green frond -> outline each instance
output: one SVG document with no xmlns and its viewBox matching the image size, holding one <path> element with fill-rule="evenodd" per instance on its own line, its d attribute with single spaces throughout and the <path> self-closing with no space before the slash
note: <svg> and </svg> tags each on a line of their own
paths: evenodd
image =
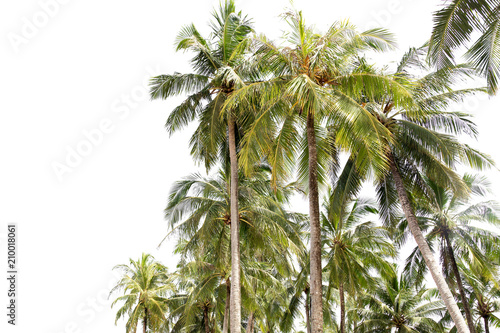
<svg viewBox="0 0 500 333">
<path fill-rule="evenodd" d="M 426 65 L 422 59 L 428 50 L 428 42 L 422 46 L 418 48 L 412 47 L 405 53 L 398 64 L 396 71 L 396 74 L 407 73 L 409 69 L 413 68 L 422 69 L 426 69 Z"/>
<path fill-rule="evenodd" d="M 500 11 L 500 5 L 498 5 L 492 14 L 487 28 L 474 44 L 470 47 L 466 54 L 466 55 L 480 72 L 481 74 L 485 76 L 491 93 L 496 93 L 498 86 L 498 79 L 500 76 L 500 19 L 499 15 Z"/>
<path fill-rule="evenodd" d="M 474 27 L 478 25 L 478 21 L 473 9 L 478 9 L 476 3 L 484 5 L 486 1 L 476 0 L 478 1 L 454 0 L 447 6 L 434 13 L 434 25 L 432 34 L 429 45 L 429 57 L 431 62 L 441 68 L 447 67 L 453 65 L 454 61 L 453 51 L 461 45 L 465 44 L 469 39 Z M 474 6 L 471 8 L 471 3 Z"/>
<path fill-rule="evenodd" d="M 206 87 L 209 82 L 209 77 L 197 74 L 185 74 L 175 73 L 172 75 L 160 75 L 152 78 L 150 82 L 150 93 L 152 99 L 166 99 L 170 97 L 187 93 L 192 93 L 206 88 Z"/>
<path fill-rule="evenodd" d="M 359 38 L 369 47 L 374 50 L 381 51 L 387 51 L 396 48 L 395 35 L 390 32 L 386 29 L 380 28 L 375 28 L 360 33 Z"/>
</svg>

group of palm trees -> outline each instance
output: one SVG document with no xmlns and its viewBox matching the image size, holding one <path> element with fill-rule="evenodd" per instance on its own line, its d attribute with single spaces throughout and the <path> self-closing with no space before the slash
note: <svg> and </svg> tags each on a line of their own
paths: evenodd
<svg viewBox="0 0 500 333">
<path fill-rule="evenodd" d="M 336 22 L 323 34 L 306 24 L 301 12 L 291 10 L 282 15 L 290 27 L 279 44 L 255 33 L 250 19 L 236 10 L 234 2 L 227 0 L 213 13 L 209 38 L 203 37 L 193 24 L 183 28 L 176 39 L 177 50 L 190 52 L 194 73 L 161 75 L 151 79 L 151 97 L 158 100 L 187 94 L 187 98 L 169 114 L 166 126 L 170 134 L 197 120 L 198 125 L 190 141 L 192 156 L 209 170 L 219 170 L 214 177 L 190 176 L 173 185 L 165 216 L 177 241 L 175 251 L 181 258 L 176 271 L 170 273 L 149 255 L 118 268 L 125 272 L 116 289 L 125 293 L 114 301 L 122 303 L 116 318 L 128 317 L 127 332 L 134 332 L 142 319 L 143 332 L 270 332 L 293 332 L 304 319 L 307 332 L 447 332 L 451 327 L 458 332 L 489 332 L 489 325 L 500 326 L 495 312 L 500 310 L 498 276 L 500 264 L 500 242 L 496 233 L 480 227 L 480 223 L 499 224 L 497 203 L 478 200 L 488 193 L 487 181 L 480 176 L 458 175 L 457 165 L 480 170 L 493 166 L 492 159 L 460 141 L 460 135 L 477 136 L 477 129 L 467 114 L 447 111 L 472 93 L 496 93 L 500 58 L 499 1 L 454 1 L 435 14 L 435 28 L 429 44 L 408 50 L 394 70 L 373 65 L 364 55 L 394 49 L 394 36 L 383 28 L 360 32 L 348 22 Z M 475 29 L 483 33 L 467 54 L 472 63 L 455 64 L 453 50 L 468 40 Z M 309 215 L 290 212 L 290 200 L 294 194 L 308 196 Z M 418 244 L 402 267 L 396 266 L 397 257 L 410 234 Z M 488 88 L 456 89 L 457 84 L 480 75 L 487 77 Z M 362 186 L 371 182 L 376 192 L 376 200 L 359 197 Z M 426 272 L 430 272 L 437 289 L 426 287 Z"/>
</svg>

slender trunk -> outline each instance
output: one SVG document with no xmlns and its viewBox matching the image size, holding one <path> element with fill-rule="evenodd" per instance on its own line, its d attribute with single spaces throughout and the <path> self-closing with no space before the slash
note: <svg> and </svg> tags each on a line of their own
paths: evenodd
<svg viewBox="0 0 500 333">
<path fill-rule="evenodd" d="M 339 284 L 340 304 L 340 331 L 341 333 L 345 333 L 345 305 L 344 292 L 343 283 L 341 280 Z"/>
<path fill-rule="evenodd" d="M 248 325 L 247 323 L 246 333 L 253 333 L 254 329 L 254 312 L 251 312 L 248 319 Z"/>
<path fill-rule="evenodd" d="M 147 331 L 147 322 L 148 312 L 146 306 L 144 310 L 145 314 L 144 312 L 143 327 L 143 333 L 146 333 Z"/>
<path fill-rule="evenodd" d="M 236 148 L 236 127 L 233 115 L 229 115 L 228 123 L 229 143 L 230 165 L 231 172 L 230 173 L 230 185 L 231 233 L 231 289 L 230 318 L 230 330 L 234 333 L 239 333 L 241 324 L 241 298 L 240 275 L 240 256 L 239 233 L 239 221 L 238 198 L 238 164 Z"/>
<path fill-rule="evenodd" d="M 483 318 L 484 321 L 485 333 L 489 333 L 490 332 L 489 329 L 489 323 L 488 321 L 489 317 L 485 316 Z"/>
<path fill-rule="evenodd" d="M 229 278 L 227 278 L 226 281 L 226 300 L 224 316 L 223 327 L 222 333 L 228 333 L 229 331 L 230 310 L 231 287 Z"/>
<path fill-rule="evenodd" d="M 306 317 L 306 325 L 307 333 L 311 333 L 311 329 L 310 314 L 310 292 L 308 287 L 306 290 L 306 293 L 305 307 Z"/>
<path fill-rule="evenodd" d="M 458 267 L 456 263 L 455 258 L 454 252 L 449 239 L 448 235 L 444 235 L 448 252 L 454 275 L 455 275 L 462 303 L 466 316 L 468 326 L 471 333 L 475 333 L 475 329 L 468 301 L 466 296 Z"/>
<path fill-rule="evenodd" d="M 391 171 L 396 187 L 398 195 L 400 201 L 411 232 L 423 257 L 437 287 L 440 295 L 444 302 L 448 311 L 449 312 L 456 327 L 458 333 L 465 333 L 469 332 L 467 325 L 444 278 L 431 250 L 425 239 L 419 226 L 405 188 L 400 174 L 396 166 L 393 156 L 390 154 L 389 159 Z"/>
<path fill-rule="evenodd" d="M 319 198 L 317 172 L 317 151 L 314 124 L 314 116 L 313 112 L 308 112 L 307 119 L 307 135 L 309 158 L 309 202 L 310 224 L 310 279 L 311 301 L 311 319 L 312 333 L 323 333 L 323 328 L 322 290 L 322 276 L 321 253 L 321 232 L 319 216 Z"/>
<path fill-rule="evenodd" d="M 205 333 L 210 333 L 209 319 L 208 316 L 208 306 L 206 305 L 204 305 L 204 311 L 203 316 L 204 314 L 204 319 Z"/>
</svg>

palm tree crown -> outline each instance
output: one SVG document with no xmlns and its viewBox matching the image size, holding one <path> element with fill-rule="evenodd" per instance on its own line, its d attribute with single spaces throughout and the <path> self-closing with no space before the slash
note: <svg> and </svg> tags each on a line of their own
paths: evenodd
<svg viewBox="0 0 500 333">
<path fill-rule="evenodd" d="M 360 310 L 361 323 L 355 329 L 356 332 L 394 332 L 398 333 L 409 332 L 427 333 L 436 332 L 445 332 L 444 327 L 433 318 L 442 316 L 445 309 L 442 302 L 434 300 L 437 293 L 433 289 L 417 288 L 407 279 L 403 276 L 398 276 L 394 267 L 393 277 L 389 276 L 380 280 L 378 285 L 372 294 L 366 295 L 364 301 L 366 305 L 365 309 Z"/>
<path fill-rule="evenodd" d="M 122 272 L 123 276 L 118 282 L 116 286 L 111 290 L 110 295 L 116 291 L 123 291 L 124 295 L 116 298 L 112 305 L 113 306 L 117 303 L 124 302 L 116 314 L 116 321 L 122 317 L 128 316 L 126 327 L 127 333 L 135 333 L 136 331 L 139 319 L 143 319 L 143 332 L 146 333 L 148 328 L 154 331 L 159 330 L 164 324 L 166 320 L 167 304 L 167 295 L 175 289 L 167 274 L 167 268 L 154 260 L 153 256 L 149 254 L 143 254 L 141 258 L 137 261 L 130 259 L 130 265 L 119 265 L 113 268 Z"/>
</svg>

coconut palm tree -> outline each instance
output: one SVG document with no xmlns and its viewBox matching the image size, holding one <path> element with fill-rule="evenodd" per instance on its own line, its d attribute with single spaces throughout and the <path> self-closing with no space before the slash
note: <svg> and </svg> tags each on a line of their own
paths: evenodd
<svg viewBox="0 0 500 333">
<path fill-rule="evenodd" d="M 364 298 L 365 308 L 358 311 L 362 320 L 355 329 L 355 332 L 371 333 L 380 332 L 394 332 L 399 333 L 408 332 L 429 333 L 446 332 L 445 328 L 433 317 L 441 317 L 445 311 L 442 301 L 435 301 L 436 291 L 432 289 L 417 288 L 403 275 L 397 276 L 397 267 L 394 267 L 393 277 L 389 276 L 380 280 L 376 288 L 371 292 L 366 294 Z"/>
<path fill-rule="evenodd" d="M 310 287 L 308 282 L 309 270 L 309 266 L 308 253 L 303 253 L 302 263 L 299 270 L 294 274 L 291 280 L 286 283 L 286 292 L 288 297 L 287 301 L 288 303 L 281 319 L 280 327 L 281 331 L 287 333 L 292 332 L 295 322 L 301 314 L 301 306 L 303 306 L 303 310 L 304 316 L 301 317 L 305 320 L 305 326 L 307 333 L 311 333 L 310 310 Z"/>
<path fill-rule="evenodd" d="M 204 177 L 198 174 L 193 174 L 175 183 L 171 188 L 168 202 L 165 212 L 165 217 L 169 225 L 170 231 L 165 238 L 175 235 L 185 240 L 180 253 L 184 256 L 215 251 L 214 259 L 219 260 L 221 266 L 228 264 L 230 259 L 230 255 L 227 250 L 229 238 L 229 229 L 231 222 L 230 209 L 229 174 L 221 169 L 215 177 Z M 265 165 L 261 165 L 251 178 L 245 177 L 241 172 L 239 181 L 240 187 L 238 200 L 240 204 L 240 214 L 242 241 L 245 245 L 245 250 L 255 256 L 268 256 L 275 257 L 275 265 L 284 264 L 293 254 L 303 251 L 303 245 L 302 240 L 304 215 L 289 212 L 283 208 L 293 193 L 297 191 L 296 183 L 280 184 L 276 187 L 271 186 L 270 175 L 271 171 Z M 277 254 L 284 259 L 280 259 L 271 253 Z"/>
<path fill-rule="evenodd" d="M 459 260 L 459 266 L 464 273 L 464 283 L 470 292 L 470 302 L 471 306 L 475 311 L 479 318 L 483 318 L 484 333 L 490 333 L 489 327 L 492 326 L 496 328 L 500 328 L 500 288 L 498 284 L 499 267 L 497 266 L 493 276 L 491 271 L 477 265 L 471 265 L 466 263 L 466 260 Z"/>
<path fill-rule="evenodd" d="M 274 332 L 281 332 L 280 327 L 281 319 L 286 311 L 287 301 L 287 294 L 285 289 L 286 283 L 286 279 L 280 278 L 278 274 L 274 274 L 273 279 L 269 280 L 270 284 L 266 286 L 262 285 L 256 292 L 257 303 L 259 306 L 258 310 L 254 312 L 255 318 L 252 318 L 253 322 L 248 323 L 246 332 L 253 333 L 256 327 L 261 332 L 269 333 Z"/>
<path fill-rule="evenodd" d="M 149 254 L 142 254 L 141 258 L 137 261 L 130 259 L 129 265 L 118 265 L 113 268 L 123 273 L 123 275 L 114 288 L 110 291 L 110 295 L 116 291 L 123 291 L 124 295 L 116 298 L 113 302 L 111 306 L 123 302 L 119 310 L 117 311 L 115 324 L 121 318 L 127 316 L 126 333 L 135 333 L 140 319 L 143 321 L 143 333 L 147 333 L 148 327 L 152 332 L 157 332 L 164 324 L 168 308 L 167 305 L 167 295 L 175 289 L 168 276 L 167 268 L 154 260 L 153 256 Z"/>
<path fill-rule="evenodd" d="M 450 188 L 464 196 L 468 189 L 453 168 L 459 162 L 481 169 L 488 167 L 493 163 L 489 157 L 460 142 L 452 134 L 468 134 L 473 136 L 478 133 L 474 124 L 462 113 L 443 111 L 449 104 L 459 101 L 465 96 L 478 91 L 477 89 L 456 90 L 452 87 L 456 81 L 471 75 L 471 69 L 467 66 L 459 65 L 428 74 L 421 78 L 416 78 L 410 74 L 410 67 L 415 66 L 426 69 L 421 59 L 422 49 L 411 49 L 404 56 L 396 69 L 395 78 L 401 82 L 412 86 L 412 99 L 417 107 L 407 108 L 397 107 L 389 95 L 382 99 L 365 99 L 365 108 L 373 114 L 375 119 L 387 129 L 390 135 L 382 148 L 389 162 L 389 167 L 386 172 L 378 173 L 376 181 L 377 191 L 383 217 L 386 223 L 392 223 L 398 200 L 404 212 L 408 225 L 443 300 L 457 328 L 460 333 L 469 331 L 466 324 L 428 244 L 425 239 L 414 212 L 412 198 L 418 196 L 433 196 L 426 183 L 423 175 L 442 186 Z"/>
<path fill-rule="evenodd" d="M 238 107 L 223 111 L 221 107 L 224 101 L 241 83 L 249 74 L 245 65 L 246 43 L 248 35 L 252 30 L 249 19 L 237 12 L 233 1 L 229 0 L 220 6 L 219 11 L 213 11 L 212 32 L 208 39 L 202 36 L 193 24 L 183 28 L 176 40 L 177 50 L 189 51 L 195 54 L 191 61 L 195 74 L 185 74 L 161 75 L 153 78 L 151 82 L 151 99 L 165 99 L 186 93 L 190 94 L 187 99 L 172 111 L 167 121 L 166 128 L 172 133 L 197 118 L 200 123 L 191 141 L 192 153 L 196 159 L 204 162 L 208 169 L 217 162 L 217 156 L 222 156 L 223 162 L 229 160 L 231 175 L 230 189 L 231 189 L 230 211 L 231 227 L 231 291 L 231 328 L 234 333 L 240 329 L 241 319 L 240 251 L 239 235 L 238 182 L 238 166 L 237 151 L 239 131 Z"/>
<path fill-rule="evenodd" d="M 337 144 L 356 151 L 374 164 L 382 166 L 385 160 L 379 149 L 377 138 L 384 129 L 372 120 L 368 113 L 355 99 L 363 93 L 380 96 L 391 90 L 398 104 L 406 104 L 408 95 L 401 85 L 389 78 L 371 73 L 353 72 L 353 62 L 360 51 L 372 50 L 385 50 L 393 46 L 392 35 L 382 29 L 375 29 L 359 34 L 349 22 L 334 23 L 326 33 L 320 34 L 306 24 L 300 12 L 290 12 L 283 14 L 290 26 L 285 46 L 279 47 L 262 36 L 254 39 L 255 54 L 254 61 L 261 66 L 261 72 L 269 73 L 264 80 L 244 85 L 232 94 L 225 103 L 226 107 L 258 105 L 257 114 L 244 137 L 240 157 L 243 167 L 253 165 L 250 162 L 266 156 L 274 171 L 273 176 L 287 177 L 294 168 L 296 151 L 300 152 L 299 174 L 302 181 L 308 183 L 309 208 L 311 236 L 310 241 L 310 280 L 312 333 L 323 332 L 320 217 L 318 180 L 324 179 L 324 171 L 328 168 L 317 160 L 322 156 L 327 156 L 324 149 L 329 144 L 320 125 L 328 120 L 343 129 L 336 135 Z"/>
<path fill-rule="evenodd" d="M 203 253 L 195 254 L 193 260 L 187 262 L 182 258 L 178 264 L 178 268 L 176 272 L 172 274 L 177 286 L 178 292 L 170 298 L 171 307 L 170 316 L 166 319 L 172 323 L 172 328 L 170 332 L 201 332 L 208 333 L 217 331 L 219 329 L 218 324 L 223 322 L 227 330 L 229 302 L 228 301 L 230 284 L 227 269 L 221 271 L 219 266 L 213 264 L 214 260 L 212 251 L 208 250 L 207 253 Z M 183 252 L 183 247 L 187 243 L 181 239 L 177 244 L 176 252 Z M 228 264 L 225 268 L 229 268 Z"/>
<path fill-rule="evenodd" d="M 454 65 L 454 51 L 466 45 L 477 32 L 479 36 L 468 49 L 464 56 L 486 77 L 490 92 L 495 93 L 498 87 L 498 80 L 500 73 L 500 0 L 452 0 L 441 9 L 434 13 L 434 26 L 430 42 L 429 59 L 440 69 Z"/>
<path fill-rule="evenodd" d="M 299 318 L 303 319 L 304 326 L 307 333 L 311 333 L 311 304 L 310 285 L 308 280 L 310 267 L 309 260 L 309 253 L 305 252 L 296 258 L 300 264 L 299 268 L 292 277 L 285 282 L 286 288 L 287 300 L 286 310 L 280 317 L 280 331 L 286 333 L 295 332 L 294 325 Z M 338 298 L 335 290 L 333 291 L 324 288 L 323 297 L 323 315 L 325 328 L 332 330 L 337 329 L 336 316 L 335 308 Z"/>
<path fill-rule="evenodd" d="M 381 271 L 391 271 L 391 267 L 386 260 L 386 256 L 395 256 L 394 248 L 388 240 L 387 235 L 383 228 L 376 227 L 375 223 L 368 221 L 363 221 L 368 215 L 377 213 L 374 203 L 367 199 L 354 199 L 344 196 L 339 196 L 334 192 L 324 200 L 322 218 L 322 231 L 326 265 L 325 269 L 328 280 L 327 299 L 333 287 L 338 288 L 340 309 L 340 333 L 346 333 L 346 316 L 345 295 L 346 291 L 353 298 L 357 291 L 368 289 L 374 283 L 371 270 L 375 268 Z M 339 205 L 333 203 L 339 201 L 343 202 Z"/>
<path fill-rule="evenodd" d="M 497 204 L 493 201 L 471 202 L 472 197 L 461 198 L 451 191 L 438 186 L 435 182 L 427 180 L 428 187 L 432 192 L 432 197 L 421 201 L 417 205 L 420 224 L 423 232 L 427 234 L 426 238 L 431 247 L 439 252 L 443 267 L 443 271 L 448 278 L 449 284 L 458 290 L 462 304 L 471 332 L 475 331 L 473 324 L 474 322 L 462 280 L 462 275 L 457 264 L 458 258 L 463 258 L 480 266 L 486 271 L 493 269 L 485 255 L 486 249 L 500 249 L 500 241 L 497 235 L 477 225 L 478 222 L 489 223 L 495 225 L 500 223 Z M 472 194 L 483 196 L 487 193 L 489 183 L 483 178 L 478 176 L 464 175 L 463 180 Z M 419 252 L 416 248 L 407 260 L 407 269 L 411 270 L 417 268 L 422 276 L 425 271 L 425 266 Z M 400 229 L 405 230 L 407 223 L 403 219 Z M 471 222 L 477 224 L 472 226 Z"/>
<path fill-rule="evenodd" d="M 270 171 L 265 165 L 261 165 L 251 178 L 245 177 L 240 172 L 240 187 L 239 194 L 241 230 L 242 291 L 246 308 L 252 310 L 257 310 L 255 290 L 256 286 L 263 286 L 263 281 L 273 284 L 277 278 L 271 271 L 276 270 L 280 276 L 290 276 L 293 272 L 292 255 L 298 252 L 305 252 L 302 237 L 305 217 L 301 214 L 289 213 L 283 207 L 297 187 L 293 184 L 271 186 Z M 166 218 L 171 230 L 167 236 L 176 235 L 180 237 L 178 252 L 181 256 L 180 267 L 188 266 L 191 258 L 210 265 L 209 274 L 205 277 L 213 288 L 224 285 L 225 293 L 219 292 L 220 295 L 225 294 L 226 305 L 223 323 L 223 332 L 227 332 L 227 321 L 230 312 L 228 300 L 233 296 L 230 284 L 230 235 L 229 229 L 231 224 L 230 209 L 230 194 L 228 190 L 228 173 L 221 170 L 217 177 L 205 177 L 195 174 L 175 183 L 171 190 L 166 211 Z"/>
</svg>

